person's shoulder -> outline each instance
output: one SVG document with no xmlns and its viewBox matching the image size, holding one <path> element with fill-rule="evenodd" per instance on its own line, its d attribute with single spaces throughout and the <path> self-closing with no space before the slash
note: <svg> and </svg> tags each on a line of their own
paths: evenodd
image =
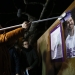
<svg viewBox="0 0 75 75">
<path fill-rule="evenodd" d="M 9 50 L 10 53 L 15 53 L 16 51 L 17 50 L 13 47 L 12 46 Z"/>
<path fill-rule="evenodd" d="M 23 47 L 21 47 L 21 53 L 25 52 L 27 50 Z"/>
<path fill-rule="evenodd" d="M 36 50 L 30 45 L 29 47 L 31 51 L 32 51 Z"/>
</svg>

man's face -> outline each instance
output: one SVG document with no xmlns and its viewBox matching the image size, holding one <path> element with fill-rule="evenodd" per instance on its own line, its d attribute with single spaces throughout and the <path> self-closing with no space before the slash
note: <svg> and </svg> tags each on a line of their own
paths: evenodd
<svg viewBox="0 0 75 75">
<path fill-rule="evenodd" d="M 70 18 L 68 18 L 67 22 L 66 20 L 67 24 L 67 28 L 71 30 L 72 29 L 74 28 L 74 21 L 71 16 Z"/>
<path fill-rule="evenodd" d="M 27 49 L 28 49 L 29 45 L 30 44 L 26 41 L 23 42 L 23 47 Z"/>
</svg>

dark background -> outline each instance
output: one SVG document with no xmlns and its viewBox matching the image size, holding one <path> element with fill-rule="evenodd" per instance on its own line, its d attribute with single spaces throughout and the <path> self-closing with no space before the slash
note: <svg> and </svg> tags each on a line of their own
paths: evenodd
<svg viewBox="0 0 75 75">
<path fill-rule="evenodd" d="M 37 19 L 35 20 L 48 18 L 52 17 L 55 17 L 61 15 L 63 11 L 67 9 L 67 7 L 75 0 L 65 0 L 67 1 L 63 0 L 0 0 L 0 23 L 2 27 L 7 27 L 13 25 L 19 24 L 23 22 L 26 18 L 26 15 L 22 14 L 22 17 L 21 15 L 20 20 L 17 16 L 18 9 L 21 9 L 22 11 L 22 13 L 26 13 L 30 15 L 35 18 Z M 39 24 L 39 25 L 32 29 L 34 33 L 32 34 L 36 35 L 37 32 L 37 36 L 32 39 L 36 38 L 36 40 L 49 28 L 56 19 L 53 20 L 44 22 Z M 41 14 L 41 13 L 43 10 L 44 9 L 44 11 L 42 15 Z M 45 6 L 47 8 L 44 8 Z M 46 6 L 45 4 L 46 2 Z M 34 31 L 35 30 L 37 31 Z"/>
</svg>

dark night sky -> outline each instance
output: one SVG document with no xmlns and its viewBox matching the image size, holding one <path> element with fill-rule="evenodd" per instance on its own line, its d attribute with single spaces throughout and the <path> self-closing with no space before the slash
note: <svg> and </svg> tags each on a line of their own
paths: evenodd
<svg viewBox="0 0 75 75">
<path fill-rule="evenodd" d="M 25 7 L 26 7 L 23 1 L 24 0 L 0 0 L 0 23 L 2 26 L 6 26 L 6 23 L 9 22 L 10 22 L 10 24 L 13 23 L 9 21 L 12 20 L 10 21 L 17 19 L 17 12 L 19 8 L 21 8 L 23 13 L 25 11 Z M 60 13 L 60 14 L 74 1 L 72 0 L 68 0 L 68 3 L 65 2 L 65 0 L 53 0 L 55 1 L 55 5 L 54 8 L 53 13 Z M 43 9 L 41 5 L 28 5 L 26 11 L 27 12 L 32 15 L 38 18 L 39 17 L 42 10 Z M 27 0 L 27 2 L 32 2 L 36 1 L 37 2 L 44 3 L 47 1 L 45 0 Z M 57 15 L 58 17 L 58 14 L 54 15 L 51 16 L 56 16 Z M 6 13 L 11 13 L 9 14 Z M 16 24 L 15 21 L 14 23 Z M 50 12 L 50 9 L 49 10 Z M 13 25 L 14 24 L 12 24 L 12 25 Z"/>
</svg>

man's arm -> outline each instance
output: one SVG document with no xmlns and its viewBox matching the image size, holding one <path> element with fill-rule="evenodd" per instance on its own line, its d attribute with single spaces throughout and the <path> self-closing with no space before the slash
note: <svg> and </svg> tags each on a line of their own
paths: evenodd
<svg viewBox="0 0 75 75">
<path fill-rule="evenodd" d="M 5 41 L 5 42 L 10 43 L 15 41 L 18 40 L 19 37 L 23 36 L 24 32 L 24 28 L 18 28 L 16 29 L 6 33 L 5 35 L 4 33 Z"/>
<path fill-rule="evenodd" d="M 4 43 L 5 42 L 10 43 L 16 40 L 24 34 L 24 30 L 28 28 L 29 26 L 30 25 L 24 22 L 22 25 L 22 27 L 16 29 L 6 33 L 0 35 L 0 43 Z"/>
</svg>

